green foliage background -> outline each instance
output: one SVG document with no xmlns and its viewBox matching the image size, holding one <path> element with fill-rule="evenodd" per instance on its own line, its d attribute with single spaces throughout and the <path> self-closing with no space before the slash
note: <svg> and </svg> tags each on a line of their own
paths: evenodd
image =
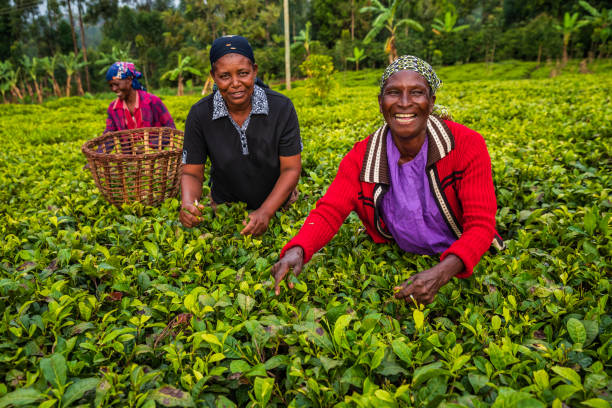
<svg viewBox="0 0 612 408">
<path fill-rule="evenodd" d="M 0 105 L 0 315 L 0 406 L 68 406 L 85 403 L 97 406 L 309 406 L 430 406 L 519 407 L 570 406 L 609 407 L 612 390 L 612 317 L 610 305 L 610 193 L 611 189 L 612 77 L 609 70 L 591 75 L 567 75 L 550 79 L 521 79 L 532 67 L 514 63 L 508 66 L 473 65 L 471 75 L 460 67 L 440 71 L 444 84 L 436 101 L 449 107 L 456 120 L 482 133 L 491 153 L 498 200 L 498 226 L 509 248 L 497 256 L 485 255 L 469 280 L 454 280 L 443 288 L 432 305 L 420 311 L 392 299 L 392 286 L 436 262 L 435 258 L 405 254 L 395 245 L 374 245 L 363 231 L 356 215 L 351 215 L 336 237 L 308 264 L 294 290 L 274 297 L 269 272 L 283 244 L 297 232 L 307 214 L 333 178 L 342 155 L 381 124 L 376 100 L 378 72 L 336 73 L 338 83 L 324 104 L 312 105 L 300 83 L 289 93 L 298 111 L 304 144 L 300 202 L 271 221 L 270 230 L 261 238 L 242 237 L 239 233 L 246 213 L 242 205 L 224 206 L 200 228 L 182 229 L 177 219 L 179 203 L 173 198 L 157 209 L 134 205 L 116 209 L 98 195 L 79 148 L 83 142 L 103 131 L 108 99 L 65 98 L 38 105 Z M 183 128 L 187 111 L 199 96 L 163 97 L 179 128 Z"/>
</svg>

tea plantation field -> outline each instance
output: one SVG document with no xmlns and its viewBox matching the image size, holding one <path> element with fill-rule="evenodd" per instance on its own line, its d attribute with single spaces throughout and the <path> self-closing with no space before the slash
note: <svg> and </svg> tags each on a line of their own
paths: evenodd
<svg viewBox="0 0 612 408">
<path fill-rule="evenodd" d="M 80 150 L 84 141 L 102 132 L 109 98 L 66 98 L 39 105 L 0 105 L 0 406 L 230 407 L 234 406 L 287 407 L 609 407 L 612 400 L 611 202 L 612 184 L 612 71 L 547 79 L 448 80 L 440 91 L 437 102 L 449 107 L 455 119 L 483 134 L 491 154 L 498 199 L 498 228 L 509 248 L 497 256 L 485 255 L 469 280 L 452 280 L 437 296 L 435 303 L 420 310 L 392 299 L 392 287 L 435 262 L 435 258 L 404 254 L 397 246 L 372 244 L 353 214 L 335 237 L 307 266 L 295 289 L 274 297 L 269 271 L 284 243 L 292 237 L 333 178 L 342 156 L 358 141 L 381 125 L 376 96 L 378 72 L 336 74 L 337 86 L 324 106 L 311 103 L 303 83 L 288 93 L 298 109 L 304 143 L 301 201 L 271 222 L 270 230 L 261 238 L 242 237 L 239 233 L 246 213 L 242 206 L 221 207 L 218 216 L 200 228 L 184 229 L 177 220 L 179 202 L 174 198 L 157 209 L 134 205 L 116 209 L 99 196 Z M 163 97 L 179 128 L 198 96 Z M 442 71 L 452 77 L 452 67 Z"/>
</svg>

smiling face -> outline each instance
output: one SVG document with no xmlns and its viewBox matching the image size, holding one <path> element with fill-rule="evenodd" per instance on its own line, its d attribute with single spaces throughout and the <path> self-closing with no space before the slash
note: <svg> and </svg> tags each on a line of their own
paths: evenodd
<svg viewBox="0 0 612 408">
<path fill-rule="evenodd" d="M 431 91 L 429 85 L 423 76 L 413 71 L 403 70 L 392 75 L 387 81 L 379 97 L 379 106 L 386 122 L 389 126 L 393 136 L 402 139 L 408 139 L 425 136 L 428 118 L 434 106 L 435 95 L 431 95 Z"/>
<path fill-rule="evenodd" d="M 111 91 L 115 93 L 119 99 L 124 101 L 127 100 L 132 91 L 132 79 L 113 79 L 108 81 Z"/>
<path fill-rule="evenodd" d="M 218 88 L 230 111 L 245 109 L 250 105 L 257 73 L 257 66 L 249 59 L 241 54 L 231 53 L 223 56 L 216 61 L 211 71 L 211 74 Z"/>
</svg>

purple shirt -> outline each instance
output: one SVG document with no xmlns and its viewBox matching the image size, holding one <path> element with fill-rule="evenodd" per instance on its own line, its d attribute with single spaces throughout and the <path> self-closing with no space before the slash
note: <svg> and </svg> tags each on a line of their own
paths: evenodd
<svg viewBox="0 0 612 408">
<path fill-rule="evenodd" d="M 382 215 L 388 229 L 400 248 L 407 252 L 418 254 L 434 255 L 445 251 L 456 239 L 443 218 L 440 212 L 430 188 L 426 170 L 428 143 L 427 137 L 416 158 L 399 166 L 400 153 L 389 131 L 386 138 L 388 161 L 390 172 L 391 185 L 382 202 Z"/>
</svg>

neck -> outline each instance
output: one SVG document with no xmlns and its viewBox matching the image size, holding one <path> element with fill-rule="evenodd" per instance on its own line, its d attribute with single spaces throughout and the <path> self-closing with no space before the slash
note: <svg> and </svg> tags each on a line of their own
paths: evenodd
<svg viewBox="0 0 612 408">
<path fill-rule="evenodd" d="M 426 135 L 426 131 L 421 134 L 413 137 L 407 138 L 401 138 L 396 136 L 392 134 L 393 141 L 398 150 L 400 154 L 399 165 L 410 161 L 414 159 L 417 155 L 421 149 L 425 141 Z"/>
<path fill-rule="evenodd" d="M 132 88 L 125 101 L 128 105 L 133 105 L 136 103 L 137 97 L 137 90 L 135 90 Z"/>
</svg>

